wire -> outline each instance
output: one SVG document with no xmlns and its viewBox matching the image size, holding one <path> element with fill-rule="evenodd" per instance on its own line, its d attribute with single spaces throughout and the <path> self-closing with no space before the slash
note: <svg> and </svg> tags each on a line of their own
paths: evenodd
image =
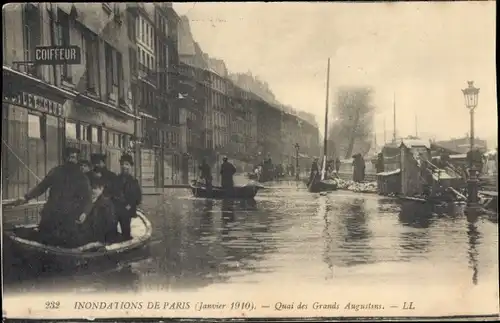
<svg viewBox="0 0 500 323">
<path fill-rule="evenodd" d="M 5 141 L 3 138 L 2 141 L 11 152 L 18 160 L 23 166 L 25 166 L 28 171 L 39 181 L 41 181 L 41 178 L 38 177 L 37 174 L 34 173 L 22 160 L 14 151 Z"/>
</svg>

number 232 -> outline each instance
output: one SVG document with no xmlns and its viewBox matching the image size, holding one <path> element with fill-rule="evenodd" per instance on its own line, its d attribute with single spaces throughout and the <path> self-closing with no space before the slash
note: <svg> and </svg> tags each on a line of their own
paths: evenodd
<svg viewBox="0 0 500 323">
<path fill-rule="evenodd" d="M 59 309 L 60 305 L 60 302 L 58 301 L 48 301 L 46 302 L 45 303 L 45 309 Z"/>
</svg>

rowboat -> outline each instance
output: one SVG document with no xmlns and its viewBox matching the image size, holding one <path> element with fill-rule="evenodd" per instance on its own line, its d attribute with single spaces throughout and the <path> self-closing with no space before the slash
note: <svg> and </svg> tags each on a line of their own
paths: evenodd
<svg viewBox="0 0 500 323">
<path fill-rule="evenodd" d="M 199 183 L 193 183 L 190 185 L 193 196 L 200 198 L 225 199 L 253 199 L 256 195 L 259 190 L 263 188 L 263 186 L 251 184 L 247 184 L 243 186 L 235 186 L 232 190 L 228 191 L 219 186 L 213 186 L 210 191 L 204 186 Z"/>
<path fill-rule="evenodd" d="M 338 185 L 335 181 L 331 180 L 322 180 L 320 181 L 314 181 L 310 184 L 308 188 L 309 192 L 317 193 L 322 192 L 326 192 L 335 191 L 338 189 Z"/>
<path fill-rule="evenodd" d="M 42 265 L 48 265 L 51 267 L 62 268 L 87 266 L 91 263 L 119 262 L 130 257 L 137 252 L 142 252 L 148 245 L 152 235 L 152 225 L 142 211 L 138 210 L 137 217 L 131 219 L 131 231 L 132 239 L 113 243 L 105 244 L 94 242 L 75 248 L 66 248 L 42 244 L 36 240 L 38 229 L 38 224 L 21 225 L 17 225 L 5 230 L 4 235 L 12 250 L 12 254 L 27 261 L 31 264 L 36 260 Z"/>
</svg>

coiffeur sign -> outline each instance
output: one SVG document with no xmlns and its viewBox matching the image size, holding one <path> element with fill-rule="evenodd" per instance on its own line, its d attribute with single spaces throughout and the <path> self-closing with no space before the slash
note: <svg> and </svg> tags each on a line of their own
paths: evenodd
<svg viewBox="0 0 500 323">
<path fill-rule="evenodd" d="M 76 46 L 38 46 L 35 50 L 35 63 L 38 65 L 57 65 L 68 64 L 70 65 L 81 64 L 81 51 L 80 47 Z"/>
</svg>

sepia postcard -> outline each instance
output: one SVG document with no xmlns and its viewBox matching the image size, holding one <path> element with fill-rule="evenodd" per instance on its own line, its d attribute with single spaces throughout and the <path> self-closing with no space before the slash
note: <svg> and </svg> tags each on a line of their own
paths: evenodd
<svg viewBox="0 0 500 323">
<path fill-rule="evenodd" d="M 3 319 L 189 319 L 351 319 L 392 320 L 405 319 L 494 320 L 499 318 L 497 87 L 495 58 L 496 38 L 496 1 L 429 2 L 178 2 L 11 3 L 3 6 L 2 173 L 2 247 Z"/>
</svg>

